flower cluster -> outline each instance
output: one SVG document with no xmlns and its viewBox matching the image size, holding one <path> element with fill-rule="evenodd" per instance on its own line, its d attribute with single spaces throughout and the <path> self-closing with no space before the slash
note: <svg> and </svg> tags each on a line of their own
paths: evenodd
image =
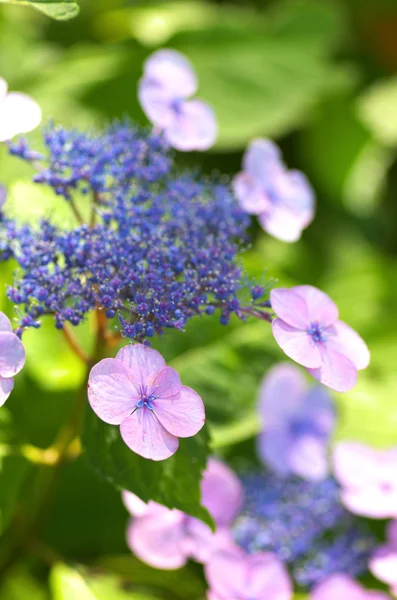
<svg viewBox="0 0 397 600">
<path fill-rule="evenodd" d="M 51 126 L 44 135 L 48 156 L 34 179 L 37 183 L 49 185 L 68 202 L 79 218 L 74 196 L 79 193 L 92 209 L 91 223 L 82 223 L 67 231 L 44 220 L 37 226 L 20 225 L 4 216 L 0 220 L 0 259 L 14 257 L 20 268 L 15 283 L 7 292 L 12 302 L 23 307 L 19 328 L 38 326 L 41 315 L 52 314 L 59 329 L 66 323 L 78 325 L 93 308 L 103 309 L 108 319 L 117 318 L 122 335 L 140 341 L 162 333 L 165 328 L 183 329 L 188 319 L 196 315 L 211 314 L 220 308 L 220 321 L 225 325 L 233 312 L 242 318 L 249 312 L 268 317 L 260 300 L 263 289 L 254 287 L 246 305 L 242 304 L 240 291 L 247 286 L 236 257 L 245 245 L 249 219 L 239 207 L 226 186 L 191 173 L 174 173 L 172 157 L 162 137 L 121 123 L 93 137 Z M 25 143 L 11 144 L 11 151 L 29 160 L 32 152 Z"/>
</svg>

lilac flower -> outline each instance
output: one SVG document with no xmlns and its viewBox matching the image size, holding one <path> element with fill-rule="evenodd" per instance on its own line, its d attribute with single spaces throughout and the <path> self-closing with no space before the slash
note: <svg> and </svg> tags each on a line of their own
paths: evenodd
<svg viewBox="0 0 397 600">
<path fill-rule="evenodd" d="M 205 575 L 209 585 L 208 600 L 290 600 L 292 596 L 292 585 L 286 569 L 281 561 L 274 555 L 270 553 L 256 553 L 248 556 L 241 550 L 237 552 L 216 552 L 205 565 Z"/>
<path fill-rule="evenodd" d="M 288 289 L 284 288 L 272 289 L 270 297 L 271 305 L 277 316 L 273 321 L 272 326 L 275 339 L 287 356 L 306 367 L 308 371 L 315 379 L 337 391 L 346 392 L 355 386 L 357 378 L 357 370 L 367 368 L 371 356 L 365 343 L 357 333 L 342 321 L 338 320 L 338 309 L 332 300 L 323 292 L 312 286 L 304 285 Z"/>
<path fill-rule="evenodd" d="M 123 501 L 133 517 L 128 525 L 127 534 L 128 547 L 142 560 L 153 567 L 164 569 L 181 568 L 190 557 L 199 562 L 206 562 L 216 550 L 227 548 L 233 544 L 231 536 L 227 529 L 241 507 L 242 499 L 242 490 L 240 482 L 233 472 L 225 464 L 210 458 L 201 483 L 202 497 L 202 504 L 208 509 L 218 528 L 214 534 L 206 524 L 178 510 L 171 510 L 151 500 L 147 505 L 131 492 L 123 491 Z"/>
<path fill-rule="evenodd" d="M 387 544 L 385 544 L 376 549 L 369 562 L 369 568 L 373 575 L 381 581 L 389 585 L 391 593 L 395 596 L 397 596 L 397 519 L 388 524 L 387 533 Z"/>
<path fill-rule="evenodd" d="M 330 577 L 315 588 L 310 596 L 310 600 L 390 600 L 388 595 L 380 591 L 368 590 L 363 587 L 351 578 L 342 574 L 337 574 Z"/>
<path fill-rule="evenodd" d="M 317 386 L 309 390 L 299 369 L 289 364 L 281 364 L 272 368 L 264 379 L 260 391 L 259 410 L 265 429 L 258 439 L 258 453 L 270 469 L 283 476 L 294 474 L 309 480 L 322 480 L 328 475 L 327 452 L 327 444 L 335 424 L 335 413 L 332 400 L 324 387 Z"/>
<path fill-rule="evenodd" d="M 28 132 L 35 128 L 40 124 L 42 115 L 40 107 L 32 98 L 25 94 L 17 92 L 7 93 L 8 87 L 7 83 L 4 79 L 0 78 L 0 143 L 8 140 L 18 134 Z"/>
<path fill-rule="evenodd" d="M 197 80 L 191 64 L 186 57 L 174 50 L 163 49 L 156 52 L 148 58 L 144 65 L 144 74 L 140 82 L 138 95 L 142 108 L 148 117 L 156 127 L 164 132 L 164 136 L 171 146 L 181 151 L 206 150 L 214 144 L 217 134 L 217 124 L 213 110 L 208 104 L 198 99 L 188 100 L 197 91 Z"/>
<path fill-rule="evenodd" d="M 397 447 L 387 450 L 378 450 L 362 444 L 353 442 L 342 442 L 335 446 L 333 456 L 334 475 L 342 487 L 341 497 L 344 504 L 351 512 L 372 518 L 397 518 Z"/>
<path fill-rule="evenodd" d="M 293 242 L 299 239 L 303 230 L 308 226 L 313 219 L 315 202 L 312 188 L 304 175 L 298 171 L 288 171 L 282 161 L 279 148 L 270 140 L 262 139 L 256 139 L 251 142 L 243 158 L 243 170 L 235 176 L 233 183 L 235 193 L 243 209 L 250 214 L 258 215 L 259 220 L 264 230 L 278 239 L 288 242 Z"/>
<path fill-rule="evenodd" d="M 14 387 L 14 375 L 20 372 L 24 365 L 25 361 L 25 350 L 23 345 L 19 338 L 13 333 L 11 323 L 4 313 L 0 312 L 0 406 L 2 406 L 8 398 Z"/>
<path fill-rule="evenodd" d="M 121 435 L 125 443 L 135 452 L 146 458 L 154 460 L 163 460 L 175 453 L 179 446 L 178 437 L 192 437 L 203 427 L 205 420 L 204 406 L 200 397 L 190 388 L 182 385 L 179 375 L 175 370 L 167 366 L 160 353 L 141 344 L 126 346 L 120 350 L 115 359 L 104 359 L 94 366 L 90 373 L 88 385 L 88 398 L 94 412 L 105 422 L 120 426 Z"/>
</svg>

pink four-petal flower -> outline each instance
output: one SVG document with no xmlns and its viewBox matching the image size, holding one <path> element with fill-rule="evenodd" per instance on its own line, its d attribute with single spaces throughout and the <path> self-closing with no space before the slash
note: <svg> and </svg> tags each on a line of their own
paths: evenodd
<svg viewBox="0 0 397 600">
<path fill-rule="evenodd" d="M 106 423 L 120 425 L 121 436 L 126 444 L 135 452 L 146 458 L 154 460 L 163 460 L 175 453 L 179 446 L 178 437 L 192 437 L 203 427 L 205 420 L 204 406 L 200 396 L 190 388 L 182 385 L 179 375 L 173 368 L 167 366 L 160 353 L 141 344 L 127 345 L 120 350 L 115 359 L 104 359 L 94 366 L 90 373 L 88 385 L 88 398 L 94 412 Z"/>
<path fill-rule="evenodd" d="M 360 336 L 346 324 L 338 319 L 338 309 L 332 300 L 322 291 L 312 286 L 304 285 L 288 289 L 286 288 L 272 289 L 270 296 L 271 306 L 277 316 L 272 323 L 273 334 L 276 340 L 286 355 L 304 366 L 313 377 L 325 385 L 339 392 L 344 392 L 353 388 L 357 379 L 357 370 L 366 368 L 369 364 L 370 356 L 367 346 Z"/>
<path fill-rule="evenodd" d="M 389 596 L 383 592 L 366 589 L 347 575 L 340 574 L 336 574 L 331 576 L 316 586 L 310 596 L 310 600 L 390 600 Z"/>
<path fill-rule="evenodd" d="M 335 446 L 333 454 L 333 463 L 334 475 L 342 488 L 341 493 L 342 500 L 347 509 L 356 514 L 373 518 L 397 518 L 397 448 L 386 450 L 378 450 L 362 444 L 353 442 L 341 442 Z"/>
<path fill-rule="evenodd" d="M 144 74 L 139 84 L 138 96 L 143 110 L 155 126 L 163 131 L 166 139 L 170 145 L 181 151 L 206 150 L 214 144 L 217 134 L 217 123 L 213 109 L 206 103 L 198 99 L 190 99 L 197 91 L 197 79 L 191 64 L 185 56 L 174 50 L 164 49 L 156 52 L 148 58 L 144 65 Z"/>
<path fill-rule="evenodd" d="M 167 569 L 181 568 L 189 558 L 205 563 L 215 551 L 232 546 L 233 542 L 227 527 L 232 522 L 241 506 L 243 499 L 243 492 L 239 479 L 225 464 L 210 458 L 201 483 L 202 503 L 213 517 L 218 529 L 214 534 L 206 524 L 176 509 L 171 510 L 151 500 L 147 505 L 131 492 L 123 491 L 123 502 L 132 516 L 127 529 L 127 543 L 131 550 L 143 561 L 156 568 Z"/>
<path fill-rule="evenodd" d="M 0 407 L 7 400 L 14 387 L 14 381 L 13 377 L 23 368 L 25 361 L 25 350 L 23 345 L 17 335 L 13 333 L 11 324 L 8 318 L 0 311 Z"/>
<path fill-rule="evenodd" d="M 37 102 L 27 95 L 19 92 L 15 92 L 7 93 L 8 87 L 7 83 L 4 79 L 0 78 L 0 143 L 8 140 L 18 134 L 28 132 L 34 129 L 40 124 L 42 116 L 41 110 Z"/>
<path fill-rule="evenodd" d="M 390 586 L 390 590 L 393 595 L 397 596 L 397 519 L 388 524 L 387 533 L 387 543 L 377 548 L 369 561 L 369 569 L 376 578 Z"/>
</svg>

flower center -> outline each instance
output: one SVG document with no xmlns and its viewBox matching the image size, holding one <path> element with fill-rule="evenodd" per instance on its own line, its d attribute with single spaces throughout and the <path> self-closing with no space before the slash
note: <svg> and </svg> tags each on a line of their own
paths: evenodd
<svg viewBox="0 0 397 600">
<path fill-rule="evenodd" d="M 171 107 L 174 112 L 179 115 L 181 113 L 184 100 L 181 98 L 175 98 L 172 102 Z"/>
<path fill-rule="evenodd" d="M 140 397 L 140 398 L 136 405 L 136 409 L 137 409 L 145 407 L 149 409 L 150 410 L 154 410 L 154 406 L 153 402 L 158 398 L 153 394 L 149 394 L 147 390 L 147 386 L 140 386 L 140 391 L 139 389 Z"/>
<path fill-rule="evenodd" d="M 318 321 L 311 323 L 309 329 L 308 327 L 307 332 L 312 338 L 315 343 L 323 342 L 326 340 L 325 334 L 323 329 L 320 325 Z"/>
</svg>

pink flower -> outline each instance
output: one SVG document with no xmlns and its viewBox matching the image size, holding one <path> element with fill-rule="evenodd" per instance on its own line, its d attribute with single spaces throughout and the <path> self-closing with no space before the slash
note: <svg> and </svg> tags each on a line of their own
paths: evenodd
<svg viewBox="0 0 397 600">
<path fill-rule="evenodd" d="M 301 371 L 291 364 L 279 364 L 272 368 L 265 377 L 260 390 L 259 411 L 263 421 L 264 431 L 259 437 L 258 446 L 259 454 L 270 469 L 283 476 L 294 474 L 309 480 L 321 480 L 328 475 L 327 446 L 335 424 L 335 412 L 332 400 L 324 387 L 316 386 L 309 390 Z"/>
<path fill-rule="evenodd" d="M 386 450 L 378 450 L 359 443 L 349 442 L 342 442 L 335 446 L 333 456 L 334 475 L 342 487 L 341 496 L 343 502 L 347 509 L 356 514 L 374 518 L 397 518 L 397 448 Z"/>
<path fill-rule="evenodd" d="M 141 105 L 145 113 L 155 126 L 164 131 L 165 138 L 171 146 L 182 151 L 205 150 L 213 145 L 217 136 L 217 124 L 213 110 L 208 104 L 198 99 L 187 100 L 196 93 L 198 85 L 196 76 L 190 63 L 187 58 L 177 51 L 165 49 L 156 52 L 148 58 L 144 65 L 144 75 L 140 81 L 138 94 Z"/>
<path fill-rule="evenodd" d="M 2 406 L 8 398 L 14 387 L 14 375 L 20 372 L 24 365 L 25 361 L 25 350 L 23 345 L 19 338 L 13 333 L 11 324 L 8 318 L 0 311 L 0 406 Z"/>
<path fill-rule="evenodd" d="M 390 522 L 387 532 L 388 543 L 376 549 L 369 562 L 369 568 L 373 575 L 381 581 L 389 585 L 391 589 L 390 590 L 393 595 L 397 596 L 397 520 Z"/>
<path fill-rule="evenodd" d="M 127 543 L 131 550 L 142 560 L 155 568 L 174 569 L 182 567 L 189 558 L 205 563 L 216 550 L 230 547 L 233 543 L 230 534 L 226 528 L 232 522 L 241 506 L 243 498 L 241 485 L 235 474 L 225 465 L 214 459 L 210 459 L 201 484 L 202 496 L 202 503 L 209 511 L 219 528 L 215 534 L 201 521 L 175 509 L 171 510 L 151 500 L 147 505 L 131 492 L 123 491 L 123 500 L 126 507 L 133 516 L 127 528 Z"/>
<path fill-rule="evenodd" d="M 17 92 L 7 93 L 8 87 L 7 83 L 4 79 L 0 78 L 0 143 L 8 140 L 18 134 L 28 132 L 35 128 L 40 124 L 42 116 L 41 110 L 38 104 L 32 98 L 25 94 Z"/>
<path fill-rule="evenodd" d="M 242 550 L 229 552 L 216 552 L 205 565 L 205 575 L 209 585 L 208 600 L 292 600 L 292 585 L 286 569 L 281 561 L 274 555 L 270 553 L 257 553 L 250 555 L 245 554 Z"/>
<path fill-rule="evenodd" d="M 366 368 L 369 364 L 370 356 L 367 346 L 360 336 L 346 324 L 338 319 L 338 310 L 335 304 L 325 293 L 314 287 L 306 285 L 289 288 L 272 289 L 270 296 L 271 305 L 278 318 L 273 319 L 272 328 L 275 339 L 287 356 L 306 367 L 308 371 L 315 379 L 337 391 L 344 392 L 353 388 L 357 379 L 357 370 Z"/>
<path fill-rule="evenodd" d="M 257 215 L 264 230 L 278 239 L 288 242 L 293 242 L 299 239 L 303 230 L 308 226 L 313 219 L 315 202 L 312 188 L 304 175 L 298 171 L 288 171 L 282 161 L 279 148 L 272 142 L 266 139 L 254 139 L 246 151 L 243 160 L 243 170 L 234 177 L 233 184 L 234 191 L 243 209 L 248 213 Z"/>
<path fill-rule="evenodd" d="M 388 595 L 379 591 L 367 590 L 348 576 L 341 574 L 337 574 L 331 576 L 316 586 L 310 596 L 310 600 L 390 600 Z"/>
<path fill-rule="evenodd" d="M 88 385 L 88 398 L 94 412 L 106 423 L 120 425 L 121 436 L 126 444 L 135 452 L 146 458 L 154 460 L 163 460 L 175 453 L 179 446 L 178 437 L 192 437 L 202 428 L 205 421 L 204 405 L 200 397 L 190 388 L 182 385 L 179 375 L 175 370 L 167 366 L 160 353 L 141 344 L 127 345 L 120 350 L 115 359 L 104 359 L 94 366 L 90 373 Z"/>
</svg>

